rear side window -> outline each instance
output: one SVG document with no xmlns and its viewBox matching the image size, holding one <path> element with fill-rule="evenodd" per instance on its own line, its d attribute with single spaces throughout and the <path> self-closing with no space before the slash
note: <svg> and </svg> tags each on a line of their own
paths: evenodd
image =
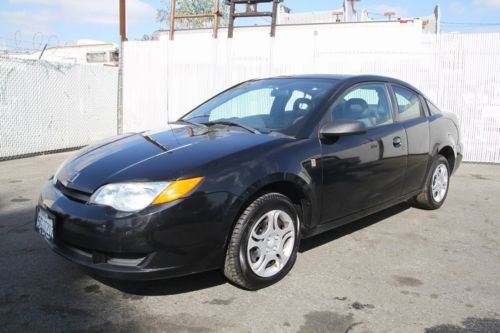
<svg viewBox="0 0 500 333">
<path fill-rule="evenodd" d="M 422 116 L 422 110 L 419 98 L 417 94 L 407 89 L 397 86 L 393 86 L 393 89 L 395 96 L 398 109 L 398 117 L 400 121 L 404 121 L 413 119 L 418 118 Z"/>
<path fill-rule="evenodd" d="M 427 104 L 431 115 L 442 114 L 442 111 L 432 103 L 431 102 L 427 100 Z"/>
</svg>

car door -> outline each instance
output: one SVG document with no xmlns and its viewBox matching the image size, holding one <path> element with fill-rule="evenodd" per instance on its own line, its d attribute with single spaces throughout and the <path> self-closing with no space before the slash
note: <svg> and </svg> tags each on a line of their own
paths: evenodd
<svg viewBox="0 0 500 333">
<path fill-rule="evenodd" d="M 423 107 L 422 100 L 419 94 L 403 86 L 393 84 L 391 86 L 393 103 L 396 107 L 396 120 L 404 127 L 408 142 L 408 154 L 407 167 L 403 189 L 404 194 L 416 191 L 422 188 L 430 160 L 429 148 L 430 150 L 429 124 Z"/>
<path fill-rule="evenodd" d="M 323 121 L 350 120 L 356 120 L 365 123 L 367 130 L 365 134 L 346 136 L 341 136 L 335 141 L 321 139 L 323 176 L 322 199 L 322 223 L 328 223 L 332 221 L 396 198 L 401 195 L 406 166 L 407 145 L 406 136 L 403 126 L 395 121 L 387 84 L 381 82 L 357 84 L 348 89 L 336 100 Z"/>
</svg>

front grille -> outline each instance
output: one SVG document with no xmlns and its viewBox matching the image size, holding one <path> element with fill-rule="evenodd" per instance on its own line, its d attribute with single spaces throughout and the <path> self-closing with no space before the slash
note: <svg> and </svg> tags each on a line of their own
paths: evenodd
<svg viewBox="0 0 500 333">
<path fill-rule="evenodd" d="M 55 186 L 59 191 L 60 191 L 67 197 L 70 199 L 83 203 L 88 203 L 90 200 L 91 195 L 85 192 L 80 191 L 76 190 L 66 187 L 59 181 L 58 180 Z"/>
</svg>

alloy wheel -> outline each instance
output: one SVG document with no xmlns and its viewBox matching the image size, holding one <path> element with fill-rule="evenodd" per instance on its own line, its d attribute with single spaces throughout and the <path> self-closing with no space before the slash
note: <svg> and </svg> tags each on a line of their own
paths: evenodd
<svg viewBox="0 0 500 333">
<path fill-rule="evenodd" d="M 295 226 L 292 217 L 286 212 L 282 210 L 272 210 L 263 215 L 254 225 L 249 234 L 247 249 L 247 257 L 250 267 L 255 274 L 261 277 L 270 277 L 279 273 L 289 260 L 292 254 L 295 242 Z"/>
<path fill-rule="evenodd" d="M 431 186 L 432 196 L 435 201 L 439 203 L 443 200 L 446 194 L 448 187 L 448 172 L 447 167 L 443 164 L 439 164 L 436 168 L 433 174 Z"/>
</svg>

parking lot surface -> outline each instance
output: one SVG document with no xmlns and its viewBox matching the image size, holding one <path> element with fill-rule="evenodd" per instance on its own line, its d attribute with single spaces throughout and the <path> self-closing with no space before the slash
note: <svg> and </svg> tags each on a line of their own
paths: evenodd
<svg viewBox="0 0 500 333">
<path fill-rule="evenodd" d="M 464 164 L 452 178 L 448 200 L 439 211 L 418 210 L 402 204 L 314 238 L 302 242 L 298 259 L 291 273 L 279 283 L 260 291 L 248 292 L 229 284 L 219 271 L 168 280 L 148 282 L 121 282 L 92 277 L 50 251 L 45 242 L 33 229 L 35 205 L 42 185 L 62 161 L 73 153 L 63 153 L 4 162 L 0 162 L 0 332 L 69 332 L 73 331 L 112 332 L 332 332 L 426 332 L 433 333 L 500 332 L 500 166 L 490 165 Z"/>
</svg>

